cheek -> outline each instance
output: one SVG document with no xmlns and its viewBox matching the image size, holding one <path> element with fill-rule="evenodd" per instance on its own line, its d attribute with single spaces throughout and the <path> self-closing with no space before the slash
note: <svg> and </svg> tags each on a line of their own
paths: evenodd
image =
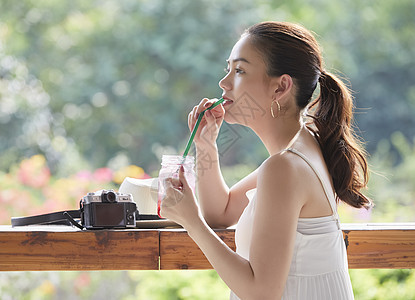
<svg viewBox="0 0 415 300">
<path fill-rule="evenodd" d="M 263 82 L 259 81 L 245 80 L 247 81 L 240 80 L 239 82 L 235 81 L 234 89 L 236 98 L 240 97 L 245 94 L 248 94 L 249 96 L 259 100 L 260 99 L 265 97 L 266 95 L 266 90 L 264 86 Z"/>
<path fill-rule="evenodd" d="M 251 91 L 255 89 L 255 83 L 251 80 L 249 78 L 243 77 L 239 77 L 234 80 L 234 90 L 239 93 L 243 93 L 245 91 Z"/>
</svg>

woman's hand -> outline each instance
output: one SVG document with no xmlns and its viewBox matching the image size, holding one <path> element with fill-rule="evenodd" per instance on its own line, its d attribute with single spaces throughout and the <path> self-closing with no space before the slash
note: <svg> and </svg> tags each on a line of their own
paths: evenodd
<svg viewBox="0 0 415 300">
<path fill-rule="evenodd" d="M 195 196 L 186 179 L 183 166 L 181 166 L 179 172 L 179 177 L 177 178 L 172 177 L 165 179 L 165 195 L 161 202 L 161 209 L 160 214 L 164 217 L 169 219 L 181 225 L 185 228 L 189 226 L 194 225 L 202 219 L 199 207 L 196 202 Z"/>
<path fill-rule="evenodd" d="M 196 145 L 201 144 L 207 144 L 211 145 L 215 143 L 221 126 L 224 118 L 225 111 L 222 105 L 222 103 L 214 108 L 205 112 L 195 136 L 194 141 Z M 188 116 L 188 125 L 191 132 L 195 125 L 200 113 L 204 110 L 208 108 L 215 103 L 219 99 L 211 99 L 205 98 L 198 104 L 200 105 L 195 106 Z"/>
</svg>

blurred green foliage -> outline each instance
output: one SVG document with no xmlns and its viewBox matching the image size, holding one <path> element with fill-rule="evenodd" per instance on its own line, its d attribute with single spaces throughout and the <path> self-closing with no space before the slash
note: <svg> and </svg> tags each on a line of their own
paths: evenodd
<svg viewBox="0 0 415 300">
<path fill-rule="evenodd" d="M 288 1 L 242 0 L 227 2 L 216 0 L 185 1 L 127 0 L 56 1 L 40 0 L 1 0 L 0 5 L 0 180 L 1 223 L 6 223 L 10 216 L 57 209 L 62 205 L 68 205 L 87 190 L 107 186 L 116 187 L 115 172 L 127 175 L 129 166 L 140 166 L 150 175 L 157 176 L 161 154 L 182 152 L 188 136 L 186 121 L 188 112 L 202 97 L 218 97 L 221 92 L 218 84 L 230 50 L 244 28 L 258 21 L 271 20 L 298 22 L 315 32 L 322 47 L 327 70 L 339 69 L 349 81 L 354 92 L 356 107 L 356 123 L 371 155 L 370 162 L 373 171 L 367 193 L 376 201 L 376 207 L 369 212 L 341 207 L 340 212 L 343 222 L 403 222 L 414 221 L 415 118 L 415 2 L 411 0 L 343 0 L 298 0 Z M 152 272 L 137 271 L 133 272 L 62 272 L 0 273 L 0 296 L 5 299 L 227 299 L 229 291 L 214 271 L 186 271 Z M 225 125 L 220 133 L 233 143 L 220 145 L 224 176 L 231 185 L 256 167 L 266 156 L 266 151 L 253 133 L 242 127 Z M 415 273 L 411 270 L 350 270 L 356 299 L 414 299 Z M 82 175 L 88 174 L 88 182 L 81 181 Z M 57 202 L 51 196 L 59 195 Z M 29 161 L 33 166 L 27 171 Z M 48 165 L 37 164 L 40 160 Z"/>
<path fill-rule="evenodd" d="M 217 84 L 228 53 L 238 34 L 236 26 L 245 26 L 254 20 L 249 10 L 239 10 L 235 15 L 234 8 L 219 1 L 167 1 L 75 1 L 65 4 L 51 1 L 29 2 L 3 1 L 0 7 L 2 14 L 1 19 L 2 45 L 1 50 L 2 80 L 12 90 L 1 96 L 13 104 L 18 97 L 27 105 L 34 104 L 24 111 L 20 110 L 21 105 L 4 105 L 0 133 L 5 135 L 10 144 L 1 146 L 1 152 L 7 159 L 1 159 L 3 169 L 20 156 L 40 152 L 44 153 L 53 171 L 59 172 L 73 167 L 73 156 L 66 159 L 72 150 L 94 167 L 104 166 L 122 157 L 147 169 L 159 169 L 159 154 L 167 147 L 176 152 L 181 151 L 187 135 L 186 117 L 189 110 L 202 98 L 219 96 L 221 92 Z M 34 103 L 20 92 L 36 83 L 43 96 Z M 7 130 L 12 124 L 16 130 Z"/>
<path fill-rule="evenodd" d="M 239 0 L 230 3 L 217 0 L 189 1 L 113 1 L 107 0 L 59 2 L 52 1 L 4 0 L 0 3 L 0 138 L 0 168 L 7 169 L 21 157 L 41 153 L 45 155 L 53 172 L 69 174 L 86 163 L 94 168 L 130 163 L 142 166 L 150 172 L 158 169 L 161 152 L 182 152 L 188 133 L 186 122 L 187 113 L 202 97 L 218 97 L 221 92 L 218 85 L 230 49 L 244 28 L 256 22 L 269 19 L 298 22 L 315 31 L 324 51 L 327 68 L 341 70 L 350 81 L 356 97 L 356 120 L 371 153 L 375 150 L 379 141 L 398 130 L 411 139 L 415 133 L 415 83 L 414 52 L 415 34 L 413 17 L 415 6 L 412 0 L 402 0 L 398 4 L 391 0 L 304 1 L 276 2 Z M 221 159 L 226 166 L 242 161 L 256 165 L 265 157 L 265 152 L 252 133 L 240 127 L 235 127 L 242 138 Z"/>
<path fill-rule="evenodd" d="M 75 300 L 97 300 L 106 299 L 129 300 L 137 299 L 152 300 L 220 300 L 229 299 L 229 290 L 214 270 L 182 271 L 125 271 L 75 272 L 71 271 L 63 272 L 24 272 L 0 273 L 0 294 L 3 299 L 9 299 L 30 300 L 35 299 L 50 300 L 55 299 L 64 300 L 68 299 Z M 356 300 L 415 300 L 415 272 L 407 269 L 398 270 L 352 269 L 350 271 L 354 293 Z"/>
</svg>

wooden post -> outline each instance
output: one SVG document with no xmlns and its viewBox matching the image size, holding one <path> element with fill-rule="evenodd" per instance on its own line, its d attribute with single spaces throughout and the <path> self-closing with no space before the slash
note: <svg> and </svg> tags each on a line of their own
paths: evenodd
<svg viewBox="0 0 415 300">
<path fill-rule="evenodd" d="M 182 230 L 171 230 L 167 231 L 163 230 L 160 233 L 160 269 L 212 269 L 211 265 L 195 242 L 189 237 L 186 231 Z M 216 232 L 223 241 L 235 251 L 234 234 L 234 230 L 216 230 Z"/>
</svg>

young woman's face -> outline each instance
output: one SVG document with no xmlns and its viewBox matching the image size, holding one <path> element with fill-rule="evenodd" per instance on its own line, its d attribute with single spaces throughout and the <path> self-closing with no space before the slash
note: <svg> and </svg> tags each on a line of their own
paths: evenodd
<svg viewBox="0 0 415 300">
<path fill-rule="evenodd" d="M 229 123 L 236 123 L 248 126 L 257 119 L 269 112 L 269 107 L 272 101 L 272 93 L 270 85 L 270 80 L 266 73 L 266 67 L 264 62 L 260 55 L 251 44 L 249 41 L 249 36 L 245 36 L 238 41 L 233 48 L 227 63 L 227 73 L 223 79 L 219 82 L 219 86 L 223 89 L 223 98 L 226 100 L 223 105 L 225 109 L 225 121 Z"/>
</svg>

